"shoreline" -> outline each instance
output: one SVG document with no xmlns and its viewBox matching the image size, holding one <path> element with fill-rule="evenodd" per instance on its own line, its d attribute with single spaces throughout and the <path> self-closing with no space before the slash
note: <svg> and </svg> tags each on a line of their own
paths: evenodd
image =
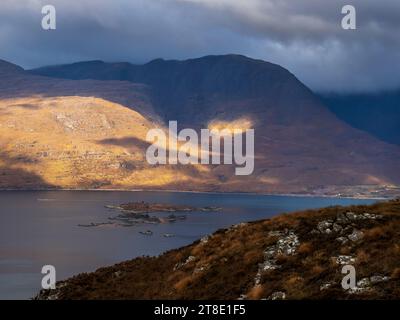
<svg viewBox="0 0 400 320">
<path fill-rule="evenodd" d="M 392 200 L 397 197 L 370 197 L 364 196 L 360 197 L 354 196 L 338 196 L 326 194 L 321 194 L 319 195 L 307 193 L 303 194 L 295 193 L 270 193 L 244 192 L 202 191 L 177 190 L 171 189 L 123 189 L 97 189 L 61 188 L 38 188 L 32 189 L 10 188 L 6 188 L 4 189 L 0 188 L 0 192 L 19 191 L 24 192 L 31 191 L 35 192 L 52 191 L 73 191 L 82 192 L 86 191 L 95 192 L 138 192 L 177 193 L 200 194 L 213 194 L 217 195 L 221 194 L 232 195 L 275 196 L 280 197 L 298 197 L 321 198 L 330 198 L 345 199 L 368 200 Z"/>
</svg>

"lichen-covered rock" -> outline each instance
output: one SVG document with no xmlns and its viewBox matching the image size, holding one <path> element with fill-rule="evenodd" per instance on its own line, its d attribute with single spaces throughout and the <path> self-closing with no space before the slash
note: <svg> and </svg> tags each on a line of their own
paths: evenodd
<svg viewBox="0 0 400 320">
<path fill-rule="evenodd" d="M 358 215 L 353 212 L 347 212 L 346 215 L 347 219 L 348 219 L 352 221 L 353 221 L 358 219 Z"/>
<path fill-rule="evenodd" d="M 318 223 L 317 228 L 321 233 L 325 233 L 328 234 L 332 232 L 332 221 L 330 220 L 325 220 Z"/>
<path fill-rule="evenodd" d="M 336 222 L 339 223 L 348 223 L 349 221 L 349 220 L 344 213 L 338 213 L 336 218 Z"/>
<path fill-rule="evenodd" d="M 259 265 L 258 271 L 255 277 L 255 285 L 260 284 L 261 278 L 263 273 L 267 271 L 272 270 L 279 268 L 279 266 L 276 259 L 278 255 L 285 255 L 289 256 L 295 254 L 297 249 L 300 244 L 298 237 L 293 231 L 278 232 L 282 236 L 277 241 L 275 245 L 270 245 L 264 252 L 265 261 Z M 278 234 L 276 231 L 272 236 L 277 236 Z M 270 231 L 269 235 L 272 233 Z"/>
<path fill-rule="evenodd" d="M 348 242 L 349 241 L 347 237 L 339 237 L 335 239 L 340 242 L 342 244 L 344 244 Z"/>
<path fill-rule="evenodd" d="M 347 291 L 350 294 L 359 294 L 369 292 L 373 290 L 371 287 L 354 287 L 356 288 L 352 288 Z"/>
<path fill-rule="evenodd" d="M 364 218 L 374 220 L 383 218 L 383 216 L 381 215 L 367 213 L 363 213 Z"/>
<path fill-rule="evenodd" d="M 323 284 L 320 286 L 320 291 L 323 291 L 328 289 L 332 287 L 333 283 L 332 282 L 328 282 Z"/>
<path fill-rule="evenodd" d="M 346 265 L 355 263 L 355 258 L 351 256 L 345 255 L 339 255 L 339 256 L 335 258 L 336 263 L 340 265 Z"/>
<path fill-rule="evenodd" d="M 363 288 L 370 287 L 371 285 L 371 283 L 370 278 L 363 278 L 357 282 L 357 287 Z"/>
<path fill-rule="evenodd" d="M 375 276 L 371 276 L 370 279 L 371 284 L 375 284 L 388 281 L 389 279 L 390 281 L 390 277 L 386 276 L 377 275 Z"/>
<path fill-rule="evenodd" d="M 203 244 L 205 244 L 209 241 L 210 237 L 211 236 L 208 235 L 204 236 L 204 237 L 200 239 L 200 243 Z"/>
<path fill-rule="evenodd" d="M 336 223 L 334 223 L 333 226 L 333 231 L 338 233 L 342 231 L 343 229 L 343 228 L 340 224 Z"/>
<path fill-rule="evenodd" d="M 358 230 L 355 229 L 348 237 L 350 241 L 356 242 L 362 239 L 364 235 L 364 233 L 362 231 Z"/>
<path fill-rule="evenodd" d="M 284 300 L 286 299 L 286 295 L 285 292 L 284 292 L 279 291 L 275 292 L 268 297 L 268 300 Z"/>
<path fill-rule="evenodd" d="M 300 244 L 298 237 L 294 232 L 290 231 L 287 236 L 283 237 L 284 238 L 279 239 L 276 245 L 276 249 L 278 254 L 289 255 L 293 255 L 296 251 L 298 247 Z"/>
<path fill-rule="evenodd" d="M 196 258 L 195 256 L 190 256 L 183 262 L 177 263 L 174 267 L 174 271 L 175 271 L 181 268 L 191 262 L 197 259 Z"/>
</svg>

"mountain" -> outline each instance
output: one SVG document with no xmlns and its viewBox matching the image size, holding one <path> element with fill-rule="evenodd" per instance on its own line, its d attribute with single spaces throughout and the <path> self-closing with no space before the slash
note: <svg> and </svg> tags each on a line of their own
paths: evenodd
<svg viewBox="0 0 400 320">
<path fill-rule="evenodd" d="M 35 299 L 51 300 L 124 299 L 182 299 L 186 300 L 289 299 L 293 300 L 314 299 L 400 299 L 400 270 L 398 263 L 400 256 L 400 248 L 398 244 L 400 239 L 400 200 L 388 202 L 381 202 L 368 206 L 332 207 L 277 216 L 271 219 L 239 224 L 226 229 L 222 229 L 187 246 L 167 252 L 157 257 L 141 257 L 112 266 L 99 269 L 95 272 L 82 274 L 58 283 L 55 290 L 42 290 Z M 341 272 L 344 265 L 354 265 L 356 287 L 345 290 L 341 284 L 346 275 Z"/>
<path fill-rule="evenodd" d="M 24 72 L 24 69 L 14 64 L 8 62 L 4 60 L 0 59 L 0 75 L 4 76 L 9 75 L 14 75 L 19 74 Z"/>
<path fill-rule="evenodd" d="M 277 65 L 236 55 L 225 55 L 178 61 L 155 60 L 143 65 L 94 61 L 47 67 L 29 71 L 7 65 L 4 69 L 15 69 L 11 72 L 0 74 L 0 125 L 0 142 L 3 152 L 3 175 L 8 178 L 2 179 L 0 188 L 35 186 L 36 178 L 55 188 L 154 189 L 172 189 L 194 191 L 225 191 L 236 192 L 338 194 L 354 196 L 397 194 L 400 183 L 399 147 L 385 143 L 364 132 L 353 128 L 339 119 L 304 85 L 292 73 Z M 146 147 L 145 134 L 150 128 L 166 128 L 168 120 L 177 120 L 180 128 L 255 128 L 255 172 L 249 176 L 236 176 L 232 165 L 151 166 L 143 159 Z M 11 169 L 31 173 L 36 177 L 31 183 L 16 179 L 16 175 L 8 176 Z"/>
<path fill-rule="evenodd" d="M 395 90 L 386 92 L 358 94 L 321 94 L 321 99 L 329 108 L 335 114 L 340 118 L 352 126 L 365 131 L 389 143 L 400 145 L 400 90 Z"/>
<path fill-rule="evenodd" d="M 59 80 L 31 75 L 12 65 L 0 63 L 0 188 L 36 189 L 41 188 L 79 188 L 90 189 L 105 188 L 158 187 L 175 179 L 168 169 L 160 168 L 150 168 L 144 158 L 147 143 L 145 137 L 149 129 L 161 126 L 161 121 L 152 108 L 146 86 L 124 82 L 100 81 L 87 80 L 79 81 Z"/>
<path fill-rule="evenodd" d="M 167 120 L 173 119 L 183 123 L 196 124 L 200 121 L 209 121 L 219 116 L 226 118 L 233 118 L 244 113 L 241 109 L 241 103 L 252 103 L 252 112 L 262 112 L 269 108 L 280 109 L 286 113 L 281 116 L 281 121 L 290 122 L 294 119 L 300 121 L 304 119 L 316 104 L 314 95 L 290 73 L 280 66 L 259 60 L 254 60 L 240 55 L 228 55 L 224 56 L 208 56 L 198 59 L 193 59 L 182 61 L 158 59 L 143 65 L 134 65 L 127 63 L 106 63 L 99 61 L 85 62 L 62 66 L 55 66 L 36 69 L 30 72 L 37 75 L 78 80 L 85 79 L 108 80 L 119 80 L 145 84 L 152 88 L 153 100 L 159 113 Z M 295 107 L 292 101 L 296 101 Z"/>
</svg>

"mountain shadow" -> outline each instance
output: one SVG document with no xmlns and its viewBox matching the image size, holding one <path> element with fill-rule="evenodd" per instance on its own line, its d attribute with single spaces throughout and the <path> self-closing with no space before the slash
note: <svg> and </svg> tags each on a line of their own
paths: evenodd
<svg viewBox="0 0 400 320">
<path fill-rule="evenodd" d="M 321 99 L 329 108 L 333 112 L 341 119 L 345 121 L 354 127 L 372 134 L 380 139 L 389 143 L 400 145 L 400 90 L 390 91 L 377 93 L 353 94 L 329 94 L 321 95 Z"/>
</svg>

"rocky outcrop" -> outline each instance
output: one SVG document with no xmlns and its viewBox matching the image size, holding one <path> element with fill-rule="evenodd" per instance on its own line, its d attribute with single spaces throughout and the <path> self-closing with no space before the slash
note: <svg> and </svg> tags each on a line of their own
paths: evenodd
<svg viewBox="0 0 400 320">
<path fill-rule="evenodd" d="M 269 236 L 275 237 L 279 237 L 275 245 L 270 246 L 264 251 L 265 261 L 259 265 L 259 269 L 256 275 L 255 280 L 255 285 L 259 285 L 261 280 L 262 275 L 267 271 L 276 269 L 280 267 L 277 263 L 277 258 L 280 256 L 287 256 L 294 255 L 300 243 L 297 235 L 292 231 L 285 230 L 284 232 L 276 231 L 269 232 Z"/>
<path fill-rule="evenodd" d="M 349 211 L 349 212 L 337 214 L 336 218 L 334 219 L 325 220 L 321 221 L 317 224 L 316 228 L 311 231 L 314 234 L 319 233 L 328 235 L 332 234 L 337 236 L 336 241 L 340 242 L 341 244 L 345 244 L 349 241 L 355 242 L 359 241 L 363 238 L 364 234 L 363 232 L 357 229 L 357 221 L 364 221 L 382 219 L 382 215 L 371 214 L 366 212 L 359 214 Z"/>
</svg>

